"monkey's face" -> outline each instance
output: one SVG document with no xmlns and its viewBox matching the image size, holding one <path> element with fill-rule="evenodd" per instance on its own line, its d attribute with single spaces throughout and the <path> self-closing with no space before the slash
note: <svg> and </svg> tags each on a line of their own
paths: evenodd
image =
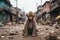
<svg viewBox="0 0 60 40">
<path fill-rule="evenodd" d="M 29 17 L 28 18 L 28 20 L 33 20 L 34 16 L 35 15 L 31 12 L 25 16 Z"/>
<path fill-rule="evenodd" d="M 32 18 L 34 17 L 29 17 L 30 20 L 34 19 Z"/>
<path fill-rule="evenodd" d="M 33 19 L 33 16 L 30 15 L 26 15 L 29 20 Z"/>
</svg>

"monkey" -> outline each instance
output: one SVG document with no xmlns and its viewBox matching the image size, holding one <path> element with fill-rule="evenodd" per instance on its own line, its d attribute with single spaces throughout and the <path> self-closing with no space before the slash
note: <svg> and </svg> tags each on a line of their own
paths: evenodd
<svg viewBox="0 0 60 40">
<path fill-rule="evenodd" d="M 34 16 L 36 16 L 32 13 L 34 12 L 30 12 L 26 15 L 27 17 L 27 19 L 24 27 L 23 34 L 23 35 L 27 36 L 26 35 L 36 36 L 37 34 L 36 23 Z"/>
</svg>

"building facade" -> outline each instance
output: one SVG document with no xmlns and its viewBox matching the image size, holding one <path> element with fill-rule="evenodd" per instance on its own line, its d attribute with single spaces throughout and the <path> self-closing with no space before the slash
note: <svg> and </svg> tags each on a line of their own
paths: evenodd
<svg viewBox="0 0 60 40">
<path fill-rule="evenodd" d="M 49 15 L 49 13 L 48 13 L 50 10 L 50 4 L 51 6 L 50 1 L 46 1 L 43 5 L 43 7 L 42 18 L 43 20 L 47 20 L 46 19 Z"/>
<path fill-rule="evenodd" d="M 25 11 L 19 10 L 18 17 L 20 18 L 18 19 L 19 23 L 24 23 L 26 18 L 26 14 Z"/>
<path fill-rule="evenodd" d="M 24 12 L 20 9 L 15 7 L 11 7 L 12 19 L 13 23 L 19 23 L 20 20 L 23 19 L 22 22 L 24 20 L 26 15 L 25 16 L 25 12 Z"/>
<path fill-rule="evenodd" d="M 41 22 L 42 16 L 43 9 L 42 5 L 39 5 L 37 8 L 36 16 L 36 20 L 39 24 L 40 20 Z"/>
<path fill-rule="evenodd" d="M 56 17 L 60 15 L 60 0 L 51 0 L 51 9 L 50 13 L 51 21 L 54 22 L 56 21 Z"/>
<path fill-rule="evenodd" d="M 12 19 L 12 23 L 15 24 L 17 23 L 18 19 L 18 10 L 19 12 L 18 8 L 14 7 L 11 7 Z"/>
<path fill-rule="evenodd" d="M 5 23 L 9 21 L 7 20 L 13 21 L 11 19 L 11 14 L 10 9 L 12 5 L 11 5 L 9 0 L 0 0 L 0 22 Z M 9 17 L 10 15 L 10 18 L 7 17 Z"/>
<path fill-rule="evenodd" d="M 49 0 L 51 1 L 46 1 L 42 6 L 43 9 L 42 10 L 41 8 L 42 12 L 38 9 L 36 13 L 37 16 L 39 17 L 40 15 L 39 14 L 41 14 L 42 21 L 41 22 L 45 24 L 48 23 L 52 23 L 52 24 L 57 21 L 58 18 L 59 20 L 60 12 L 60 0 Z M 39 8 L 39 7 L 38 6 L 38 8 Z M 41 13 L 39 13 L 39 12 L 40 12 Z M 39 19 L 40 19 L 41 18 L 39 18 Z"/>
<path fill-rule="evenodd" d="M 50 1 L 46 1 L 43 5 L 37 7 L 37 11 L 36 14 L 38 19 L 37 20 L 39 19 L 40 23 L 42 23 L 42 24 L 46 22 L 50 16 L 49 11 L 50 13 L 50 8 L 51 4 Z"/>
</svg>

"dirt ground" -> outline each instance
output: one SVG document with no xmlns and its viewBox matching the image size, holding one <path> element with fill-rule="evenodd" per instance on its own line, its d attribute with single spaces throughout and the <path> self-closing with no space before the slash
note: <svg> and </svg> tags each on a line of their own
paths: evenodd
<svg viewBox="0 0 60 40">
<path fill-rule="evenodd" d="M 52 32 L 56 30 L 53 29 L 55 28 L 47 25 L 42 26 L 44 25 L 37 25 L 38 32 L 36 33 L 39 35 L 34 37 L 30 36 L 22 36 L 23 31 L 22 33 L 22 31 L 24 27 L 24 25 L 22 24 L 18 25 L 12 26 L 4 26 L 0 27 L 0 40 L 46 40 L 44 39 L 48 34 L 48 33 L 52 31 Z M 48 30 L 45 29 L 48 28 Z"/>
</svg>

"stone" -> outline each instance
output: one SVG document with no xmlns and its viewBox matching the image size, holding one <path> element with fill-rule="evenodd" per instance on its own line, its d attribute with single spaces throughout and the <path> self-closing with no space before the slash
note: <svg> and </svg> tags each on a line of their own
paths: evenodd
<svg viewBox="0 0 60 40">
<path fill-rule="evenodd" d="M 9 38 L 10 39 L 14 39 L 11 35 Z"/>
<path fill-rule="evenodd" d="M 12 32 L 8 34 L 12 36 L 13 35 L 18 35 L 16 33 Z"/>
<path fill-rule="evenodd" d="M 6 36 L 1 36 L 1 38 L 4 38 Z"/>
<path fill-rule="evenodd" d="M 60 37 L 59 36 L 56 38 L 60 40 Z"/>
</svg>

